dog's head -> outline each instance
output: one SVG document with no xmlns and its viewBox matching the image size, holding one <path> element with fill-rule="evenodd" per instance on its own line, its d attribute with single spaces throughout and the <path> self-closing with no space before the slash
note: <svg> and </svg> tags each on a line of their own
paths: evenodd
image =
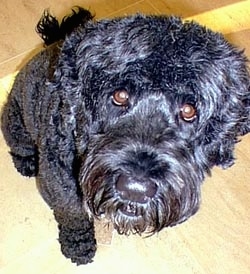
<svg viewBox="0 0 250 274">
<path fill-rule="evenodd" d="M 234 163 L 233 152 L 237 137 L 250 131 L 250 103 L 249 76 L 244 55 L 225 40 L 222 36 L 192 22 L 183 23 L 180 19 L 173 17 L 146 17 L 138 15 L 125 18 L 90 23 L 83 29 L 79 29 L 67 38 L 62 49 L 61 59 L 56 73 L 58 82 L 65 91 L 65 100 L 70 106 L 71 123 L 74 123 L 77 152 L 81 159 L 79 179 L 85 205 L 93 215 L 98 216 L 104 214 L 112 220 L 116 229 L 121 233 L 141 233 L 145 231 L 156 232 L 167 226 L 183 222 L 198 210 L 200 199 L 200 188 L 206 174 L 216 165 L 226 168 Z"/>
</svg>

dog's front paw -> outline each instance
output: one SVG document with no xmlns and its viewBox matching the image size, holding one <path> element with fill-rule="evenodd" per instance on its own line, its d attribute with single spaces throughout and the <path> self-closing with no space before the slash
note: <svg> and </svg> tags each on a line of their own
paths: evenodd
<svg viewBox="0 0 250 274">
<path fill-rule="evenodd" d="M 87 230 L 80 229 L 76 229 L 76 230 L 65 227 L 64 227 L 60 225 L 59 228 L 59 241 L 61 245 L 61 250 L 65 257 L 70 258 L 72 262 L 76 263 L 78 265 L 82 264 L 86 264 L 92 262 L 97 248 L 96 245 L 96 241 L 94 235 L 94 230 L 92 227 L 86 231 Z"/>
</svg>

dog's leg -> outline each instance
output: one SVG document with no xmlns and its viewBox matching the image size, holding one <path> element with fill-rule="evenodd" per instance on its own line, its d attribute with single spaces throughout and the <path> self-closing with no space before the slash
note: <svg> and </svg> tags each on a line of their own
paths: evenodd
<svg viewBox="0 0 250 274">
<path fill-rule="evenodd" d="M 21 110 L 17 101 L 12 94 L 8 97 L 8 101 L 4 107 L 1 122 L 2 131 L 7 143 L 11 149 L 10 153 L 12 157 L 14 164 L 16 168 L 22 175 L 27 176 L 34 176 L 37 174 L 38 164 L 38 153 L 30 135 L 26 129 L 24 124 L 24 120 L 21 114 Z"/>
<path fill-rule="evenodd" d="M 70 258 L 72 262 L 76 263 L 77 265 L 91 263 L 96 251 L 96 242 L 94 234 L 94 225 L 93 220 L 90 220 L 87 215 L 85 216 L 73 216 L 63 212 L 55 211 L 54 212 L 55 217 L 58 223 L 59 231 L 59 241 L 61 245 L 61 250 L 64 255 L 68 258 Z"/>
</svg>

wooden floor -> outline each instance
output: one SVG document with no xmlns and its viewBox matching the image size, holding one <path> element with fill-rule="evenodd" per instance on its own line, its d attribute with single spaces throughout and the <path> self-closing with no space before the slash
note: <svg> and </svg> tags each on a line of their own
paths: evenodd
<svg viewBox="0 0 250 274">
<path fill-rule="evenodd" d="M 207 179 L 202 188 L 203 203 L 200 210 L 195 216 L 185 223 L 177 227 L 166 229 L 157 235 L 150 238 L 130 237 L 121 236 L 106 227 L 101 223 L 97 224 L 98 251 L 93 264 L 77 267 L 72 264 L 61 255 L 57 241 L 57 228 L 51 212 L 37 192 L 34 180 L 21 177 L 15 170 L 8 154 L 8 150 L 0 134 L 0 273 L 9 274 L 31 273 L 54 274 L 90 273 L 115 274 L 119 273 L 134 274 L 168 274 L 207 273 L 216 274 L 237 274 L 250 273 L 250 139 L 250 135 L 244 137 L 237 147 L 236 153 L 237 159 L 236 164 L 231 168 L 225 171 L 215 168 L 212 177 Z M 142 0 L 138 1 L 128 0 L 81 0 L 77 1 L 65 0 L 46 0 L 42 1 L 28 0 L 10 0 L 1 2 L 0 28 L 0 104 L 2 104 L 11 85 L 15 72 L 19 69 L 19 65 L 34 53 L 34 49 L 41 47 L 39 38 L 34 31 L 34 27 L 44 9 L 49 7 L 53 13 L 62 17 L 72 5 L 82 5 L 94 11 L 97 18 L 109 17 L 140 12 L 154 14 L 176 14 L 189 19 L 194 19 L 218 31 L 223 32 L 230 41 L 246 50 L 246 54 L 250 57 L 250 1 L 214 0 L 178 0 Z"/>
</svg>

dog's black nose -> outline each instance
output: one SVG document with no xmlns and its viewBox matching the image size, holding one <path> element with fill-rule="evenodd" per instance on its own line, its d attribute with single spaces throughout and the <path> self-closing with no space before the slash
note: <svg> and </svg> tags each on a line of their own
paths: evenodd
<svg viewBox="0 0 250 274">
<path fill-rule="evenodd" d="M 153 198 L 157 191 L 157 185 L 153 182 L 149 180 L 142 179 L 138 179 L 124 175 L 120 175 L 117 181 L 116 185 L 116 189 L 119 191 L 121 198 L 131 201 L 141 203 L 146 203 L 148 199 L 149 198 Z"/>
</svg>

